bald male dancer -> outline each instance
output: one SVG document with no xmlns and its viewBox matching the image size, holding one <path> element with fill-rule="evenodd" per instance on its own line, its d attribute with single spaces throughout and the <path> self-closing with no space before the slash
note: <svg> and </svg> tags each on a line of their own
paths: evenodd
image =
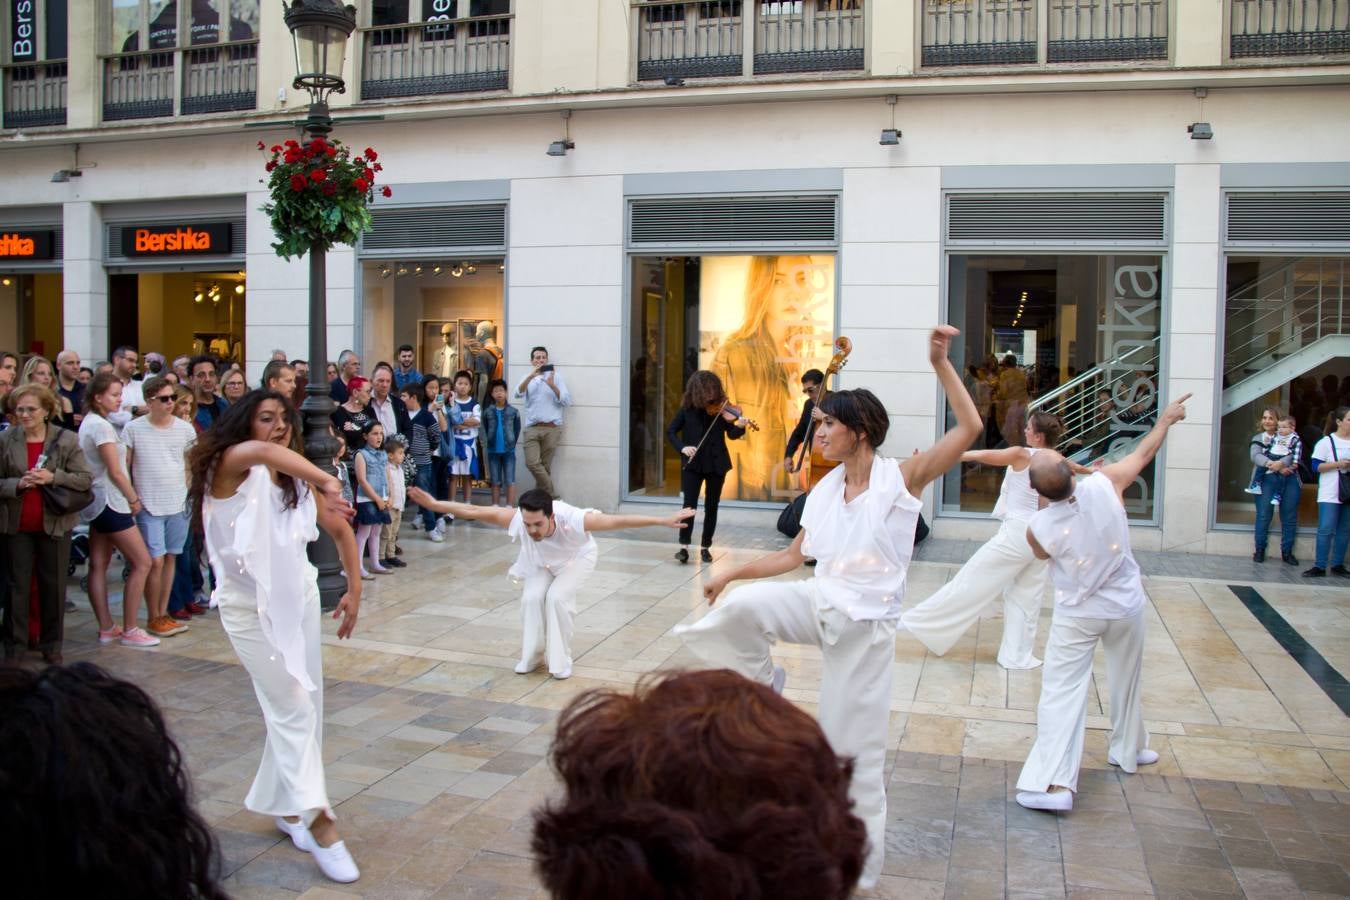
<svg viewBox="0 0 1350 900">
<path fill-rule="evenodd" d="M 1035 557 L 1048 560 L 1054 595 L 1053 617 L 1045 653 L 1041 693 L 1037 710 L 1037 736 L 1018 781 L 1017 803 L 1032 810 L 1069 811 L 1072 807 L 1083 750 L 1088 695 L 1094 651 L 1099 640 L 1105 648 L 1111 723 L 1107 761 L 1130 773 L 1160 758 L 1149 746 L 1141 708 L 1141 673 L 1146 599 L 1138 566 L 1132 555 L 1122 493 L 1156 455 L 1169 428 L 1184 418 L 1188 393 L 1165 408 L 1157 424 L 1129 455 L 1076 483 L 1066 458 L 1049 449 L 1035 455 L 1028 466 L 1031 485 L 1049 504 L 1031 518 L 1026 535 Z"/>
</svg>

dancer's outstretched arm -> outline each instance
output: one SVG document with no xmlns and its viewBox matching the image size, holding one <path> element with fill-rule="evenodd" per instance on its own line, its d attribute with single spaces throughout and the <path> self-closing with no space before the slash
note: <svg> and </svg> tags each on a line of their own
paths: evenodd
<svg viewBox="0 0 1350 900">
<path fill-rule="evenodd" d="M 652 516 L 608 514 L 593 511 L 586 514 L 584 520 L 584 527 L 587 532 L 608 531 L 639 527 L 664 526 L 678 529 L 682 527 L 686 521 L 695 515 L 695 509 L 685 508 L 671 515 L 662 517 Z"/>
<path fill-rule="evenodd" d="M 1029 454 L 1021 447 L 1009 447 L 1000 449 L 966 451 L 961 454 L 961 462 L 971 462 L 989 466 L 1021 468 L 1029 461 Z"/>
<path fill-rule="evenodd" d="M 458 518 L 481 521 L 503 528 L 508 528 L 516 512 L 515 508 L 487 506 L 478 506 L 451 501 L 437 501 L 420 488 L 408 488 L 406 497 L 420 507 L 443 513 L 448 513 Z"/>
<path fill-rule="evenodd" d="M 1100 471 L 1108 477 L 1116 488 L 1117 493 L 1121 493 L 1134 482 L 1144 467 L 1153 460 L 1161 446 L 1165 436 L 1170 427 L 1185 418 L 1185 403 L 1193 394 L 1187 393 L 1165 407 L 1157 423 L 1133 451 L 1118 462 L 1100 467 Z"/>
<path fill-rule="evenodd" d="M 713 577 L 704 584 L 703 593 L 709 604 L 713 604 L 723 589 L 732 581 L 764 578 L 784 574 L 801 566 L 806 560 L 801 548 L 805 533 L 803 529 L 797 536 L 789 547 L 747 563 L 727 573 Z"/>
<path fill-rule="evenodd" d="M 984 427 L 977 408 L 948 357 L 951 339 L 960 332 L 950 325 L 940 325 L 930 333 L 929 358 L 956 417 L 956 426 L 947 432 L 931 448 L 903 461 L 900 466 L 908 493 L 917 497 L 923 488 L 957 463 L 963 451 L 973 443 Z"/>
</svg>

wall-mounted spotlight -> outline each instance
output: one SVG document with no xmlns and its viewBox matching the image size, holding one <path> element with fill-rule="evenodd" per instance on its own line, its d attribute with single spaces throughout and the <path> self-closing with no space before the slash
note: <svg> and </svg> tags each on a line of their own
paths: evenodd
<svg viewBox="0 0 1350 900">
<path fill-rule="evenodd" d="M 1192 140 L 1212 140 L 1214 135 L 1213 129 L 1210 123 L 1204 122 L 1197 122 L 1187 126 L 1187 132 Z"/>
<path fill-rule="evenodd" d="M 80 177 L 84 173 L 78 169 L 60 169 L 55 172 L 50 179 L 52 183 L 68 183 L 72 177 Z"/>
<path fill-rule="evenodd" d="M 423 273 L 423 267 L 420 265 L 416 265 L 414 271 L 415 277 L 421 277 Z"/>
<path fill-rule="evenodd" d="M 565 124 L 565 134 L 564 139 L 553 141 L 549 146 L 546 152 L 548 156 L 560 157 L 565 156 L 569 150 L 575 149 L 575 144 L 570 138 L 570 126 L 571 110 L 563 110 L 561 114 Z"/>
<path fill-rule="evenodd" d="M 439 265 L 435 265 L 432 270 L 433 275 L 439 275 L 443 268 Z"/>
<path fill-rule="evenodd" d="M 879 144 L 883 146 L 895 146 L 899 144 L 902 133 L 896 126 L 896 112 L 895 110 L 898 99 L 897 95 L 886 95 L 885 101 L 891 110 L 891 127 L 882 129 Z"/>
<path fill-rule="evenodd" d="M 462 277 L 464 270 L 460 265 L 456 265 L 451 268 L 450 273 L 453 277 L 458 278 Z"/>
<path fill-rule="evenodd" d="M 473 275 L 477 273 L 476 265 L 470 264 L 465 267 L 465 272 L 469 275 Z"/>
<path fill-rule="evenodd" d="M 396 274 L 401 277 L 408 274 L 408 268 L 404 265 L 400 264 L 396 270 Z"/>
<path fill-rule="evenodd" d="M 380 276 L 383 278 L 389 278 L 392 272 L 389 266 L 385 265 L 380 267 Z"/>
</svg>

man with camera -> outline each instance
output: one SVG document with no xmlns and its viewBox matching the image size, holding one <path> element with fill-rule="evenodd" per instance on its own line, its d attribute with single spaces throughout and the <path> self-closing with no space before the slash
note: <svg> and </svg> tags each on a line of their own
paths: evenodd
<svg viewBox="0 0 1350 900">
<path fill-rule="evenodd" d="M 562 377 L 549 362 L 548 351 L 544 346 L 535 346 L 531 352 L 532 371 L 519 385 L 516 397 L 525 399 L 523 443 L 526 466 L 534 477 L 536 485 L 556 500 L 559 496 L 551 477 L 551 464 L 561 437 L 563 421 L 562 409 L 571 404 L 571 397 Z"/>
</svg>

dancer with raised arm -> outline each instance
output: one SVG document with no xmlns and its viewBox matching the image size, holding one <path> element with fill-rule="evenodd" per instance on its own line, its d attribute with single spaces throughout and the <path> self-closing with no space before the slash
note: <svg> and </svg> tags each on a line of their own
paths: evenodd
<svg viewBox="0 0 1350 900">
<path fill-rule="evenodd" d="M 260 766 L 244 803 L 253 812 L 275 816 L 276 825 L 301 850 L 311 853 L 326 877 L 339 882 L 355 882 L 360 872 L 339 835 L 327 793 L 322 752 L 323 680 L 319 625 L 320 603 L 316 569 L 307 561 L 306 550 L 321 526 L 336 541 L 348 586 L 333 615 L 341 620 L 336 637 L 349 638 L 356 623 L 361 595 L 359 554 L 349 522 L 354 513 L 343 497 L 339 480 L 314 466 L 302 455 L 301 420 L 287 398 L 273 391 L 255 390 L 228 407 L 212 427 L 200 435 L 190 455 L 193 508 L 201 509 L 201 525 L 217 586 L 210 603 L 219 608 L 222 627 L 252 681 L 263 715 L 267 735 Z"/>
<path fill-rule="evenodd" d="M 507 529 L 511 539 L 521 543 L 518 557 L 508 574 L 523 580 L 522 605 L 523 634 L 521 659 L 513 671 L 527 675 L 546 661 L 549 673 L 558 680 L 569 678 L 573 672 L 570 645 L 576 593 L 595 566 L 598 552 L 593 532 L 652 526 L 682 527 L 695 513 L 689 508 L 667 517 L 606 514 L 555 500 L 545 489 L 535 488 L 521 494 L 517 508 L 485 507 L 450 501 L 437 501 L 420 488 L 409 489 L 407 497 L 421 507 L 467 520 L 476 520 Z"/>
<path fill-rule="evenodd" d="M 1054 605 L 1037 712 L 1037 737 L 1018 780 L 1016 802 L 1027 808 L 1054 811 L 1071 810 L 1083 751 L 1088 694 L 1094 653 L 1099 640 L 1105 649 L 1111 723 L 1107 761 L 1130 773 L 1160 758 L 1149 746 L 1141 708 L 1145 595 L 1138 566 L 1132 556 L 1123 493 L 1157 453 L 1169 428 L 1184 418 L 1187 393 L 1164 409 L 1157 424 L 1129 455 L 1076 483 L 1065 459 L 1054 451 L 1039 452 L 1029 465 L 1030 483 L 1051 504 L 1033 516 L 1025 536 L 1037 558 L 1048 559 L 1054 589 Z"/>
<path fill-rule="evenodd" d="M 1031 414 L 1024 430 L 1026 445 L 993 450 L 976 450 L 963 452 L 961 461 L 1008 468 L 992 515 L 1003 523 L 997 534 L 980 548 L 944 587 L 902 615 L 901 624 L 935 654 L 942 657 L 1001 595 L 1004 603 L 1003 635 L 996 662 L 1005 669 L 1032 669 L 1042 664 L 1034 655 L 1036 632 L 1047 575 L 1047 565 L 1033 555 L 1026 539 L 1027 524 L 1040 506 L 1040 497 L 1030 485 L 1028 470 L 1034 454 L 1056 446 L 1063 427 L 1056 417 L 1040 410 Z M 1076 466 L 1076 471 L 1087 474 L 1090 470 Z"/>
<path fill-rule="evenodd" d="M 889 720 L 895 639 L 923 488 L 950 468 L 981 432 L 983 422 L 947 355 L 956 329 L 944 324 L 930 333 L 929 358 L 958 424 L 927 451 L 899 460 L 878 454 L 889 427 L 888 413 L 878 398 L 866 389 L 836 391 L 820 402 L 823 415 L 816 439 L 825 458 L 840 462 L 810 493 L 801 521 L 802 529 L 790 547 L 711 578 L 703 590 L 711 606 L 729 582 L 783 575 L 800 567 L 808 556 L 818 561 L 813 578 L 792 582 L 766 582 L 737 588 L 722 604 L 696 623 L 675 629 L 711 665 L 728 668 L 782 691 L 786 672 L 774 665 L 769 651 L 776 640 L 820 646 L 823 656 L 819 720 L 835 752 L 856 760 L 850 791 L 856 813 L 867 825 L 869 848 L 860 887 L 874 887 L 881 873 L 885 844 L 886 803 L 883 773 Z"/>
</svg>

